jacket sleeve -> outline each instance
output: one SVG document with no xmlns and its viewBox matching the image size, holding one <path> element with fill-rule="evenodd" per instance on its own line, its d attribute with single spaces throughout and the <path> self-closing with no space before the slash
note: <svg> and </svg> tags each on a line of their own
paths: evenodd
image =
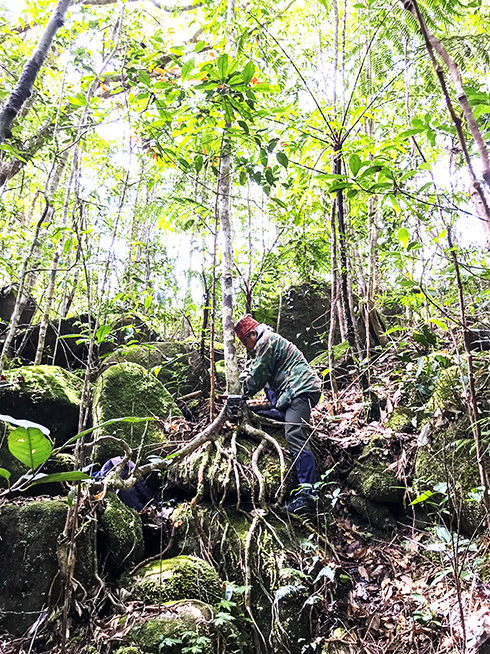
<svg viewBox="0 0 490 654">
<path fill-rule="evenodd" d="M 243 373 L 240 378 L 243 394 L 248 396 L 252 396 L 262 389 L 273 376 L 275 365 L 275 349 L 270 340 L 263 353 L 257 356 L 251 368 L 247 373 Z"/>
</svg>

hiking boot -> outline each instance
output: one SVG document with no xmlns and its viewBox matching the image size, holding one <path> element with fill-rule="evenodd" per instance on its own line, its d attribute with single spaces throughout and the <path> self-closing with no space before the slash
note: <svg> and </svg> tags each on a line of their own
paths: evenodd
<svg viewBox="0 0 490 654">
<path fill-rule="evenodd" d="M 284 508 L 287 512 L 298 516 L 313 515 L 316 511 L 316 498 L 310 493 L 301 493 L 290 499 L 284 504 Z"/>
</svg>

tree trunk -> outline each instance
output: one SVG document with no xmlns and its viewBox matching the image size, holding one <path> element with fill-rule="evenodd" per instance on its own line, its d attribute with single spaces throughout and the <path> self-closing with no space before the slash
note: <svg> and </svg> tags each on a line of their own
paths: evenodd
<svg viewBox="0 0 490 654">
<path fill-rule="evenodd" d="M 218 210 L 222 241 L 222 316 L 226 381 L 228 394 L 240 394 L 239 371 L 236 354 L 233 309 L 233 260 L 234 256 L 230 209 L 231 169 L 231 144 L 225 134 L 222 142 L 220 164 L 217 190 L 218 194 Z"/>
<path fill-rule="evenodd" d="M 16 86 L 0 110 L 0 144 L 11 136 L 11 127 L 13 122 L 24 104 L 31 94 L 33 86 L 40 69 L 46 58 L 55 35 L 58 30 L 63 24 L 65 15 L 72 0 L 59 0 L 53 11 L 42 35 L 38 42 L 34 51 L 30 58 L 26 63 Z"/>
</svg>

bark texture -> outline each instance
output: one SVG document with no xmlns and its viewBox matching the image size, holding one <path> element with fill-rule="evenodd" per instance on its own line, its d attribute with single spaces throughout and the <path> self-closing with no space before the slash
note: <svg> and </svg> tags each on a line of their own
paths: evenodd
<svg viewBox="0 0 490 654">
<path fill-rule="evenodd" d="M 52 42 L 56 33 L 63 23 L 65 15 L 72 0 L 59 0 L 32 55 L 25 65 L 20 77 L 16 86 L 0 110 L 0 144 L 11 136 L 11 126 L 26 100 L 30 97 L 35 80 L 45 60 Z"/>
</svg>

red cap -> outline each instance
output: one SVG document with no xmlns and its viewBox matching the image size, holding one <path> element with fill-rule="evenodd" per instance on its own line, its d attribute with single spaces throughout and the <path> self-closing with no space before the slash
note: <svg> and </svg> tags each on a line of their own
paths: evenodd
<svg viewBox="0 0 490 654">
<path fill-rule="evenodd" d="M 241 341 L 248 334 L 256 328 L 260 324 L 249 314 L 247 314 L 238 321 L 235 326 L 235 331 L 237 336 Z"/>
</svg>

